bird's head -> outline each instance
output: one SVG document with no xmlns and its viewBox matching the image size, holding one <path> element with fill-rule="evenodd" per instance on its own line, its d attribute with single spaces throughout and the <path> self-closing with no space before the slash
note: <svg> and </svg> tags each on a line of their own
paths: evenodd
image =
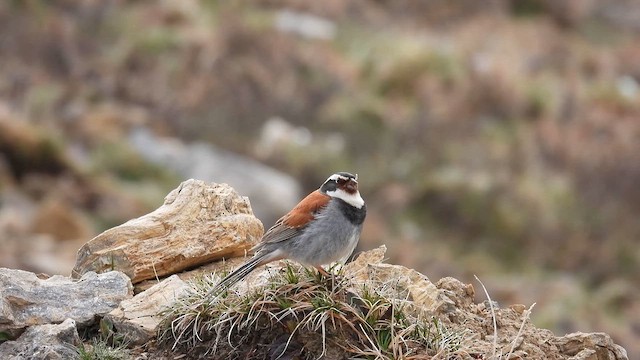
<svg viewBox="0 0 640 360">
<path fill-rule="evenodd" d="M 320 191 L 332 197 L 341 199 L 355 207 L 360 208 L 364 205 L 364 201 L 359 194 L 357 176 L 346 172 L 339 172 L 330 176 L 323 184 L 320 188 Z"/>
</svg>

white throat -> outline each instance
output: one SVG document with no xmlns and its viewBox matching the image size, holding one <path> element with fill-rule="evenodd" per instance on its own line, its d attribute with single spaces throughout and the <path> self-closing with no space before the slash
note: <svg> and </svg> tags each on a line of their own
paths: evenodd
<svg viewBox="0 0 640 360">
<path fill-rule="evenodd" d="M 337 189 L 334 191 L 326 191 L 327 195 L 343 200 L 349 204 L 359 209 L 364 206 L 364 201 L 358 191 L 354 194 L 350 194 L 345 191 L 341 189 Z"/>
</svg>

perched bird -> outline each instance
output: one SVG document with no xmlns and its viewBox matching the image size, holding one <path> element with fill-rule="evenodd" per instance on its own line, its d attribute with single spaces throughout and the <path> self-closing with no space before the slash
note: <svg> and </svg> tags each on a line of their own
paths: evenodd
<svg viewBox="0 0 640 360">
<path fill-rule="evenodd" d="M 344 172 L 339 172 L 330 176 L 319 189 L 309 194 L 288 213 L 279 219 L 263 236 L 259 244 L 252 248 L 254 255 L 250 260 L 232 272 L 219 282 L 210 293 L 218 293 L 227 289 L 244 278 L 258 266 L 281 259 L 291 259 L 303 264 L 315 267 L 322 273 L 328 275 L 321 265 L 339 261 L 346 261 L 357 245 L 366 213 L 366 206 L 358 190 L 357 176 Z"/>
</svg>

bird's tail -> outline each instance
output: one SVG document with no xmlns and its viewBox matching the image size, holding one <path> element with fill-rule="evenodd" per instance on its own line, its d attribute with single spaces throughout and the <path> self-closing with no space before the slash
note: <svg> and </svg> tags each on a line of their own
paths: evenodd
<svg viewBox="0 0 640 360">
<path fill-rule="evenodd" d="M 217 296 L 228 289 L 235 284 L 243 279 L 251 272 L 257 267 L 261 265 L 271 261 L 269 254 L 261 254 L 257 253 L 253 258 L 230 273 L 219 282 L 206 296 L 212 295 Z"/>
</svg>

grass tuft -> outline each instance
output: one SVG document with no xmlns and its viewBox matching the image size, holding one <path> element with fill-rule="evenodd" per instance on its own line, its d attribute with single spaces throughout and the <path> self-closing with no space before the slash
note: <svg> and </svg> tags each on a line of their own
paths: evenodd
<svg viewBox="0 0 640 360">
<path fill-rule="evenodd" d="M 131 359 L 131 355 L 128 349 L 123 344 L 115 347 L 110 346 L 107 342 L 99 339 L 93 339 L 90 345 L 82 344 L 78 349 L 78 359 L 83 360 L 126 360 Z"/>
<path fill-rule="evenodd" d="M 104 319 L 99 322 L 99 329 L 100 335 L 92 338 L 90 344 L 81 343 L 77 350 L 79 360 L 127 360 L 132 358 L 130 352 L 127 348 L 129 343 L 123 336 L 114 332 L 113 325 Z"/>
<path fill-rule="evenodd" d="M 454 333 L 435 318 L 417 313 L 406 300 L 387 295 L 388 291 L 384 291 L 367 284 L 358 284 L 339 273 L 332 278 L 322 276 L 312 270 L 289 264 L 283 269 L 269 278 L 266 286 L 254 288 L 243 294 L 231 289 L 212 299 L 205 296 L 220 278 L 214 275 L 202 277 L 193 281 L 191 291 L 165 313 L 159 336 L 159 342 L 175 351 L 195 356 L 213 356 L 217 358 L 286 358 L 295 357 L 312 359 L 331 358 L 394 359 L 452 354 L 459 350 L 465 337 L 465 333 Z"/>
</svg>

